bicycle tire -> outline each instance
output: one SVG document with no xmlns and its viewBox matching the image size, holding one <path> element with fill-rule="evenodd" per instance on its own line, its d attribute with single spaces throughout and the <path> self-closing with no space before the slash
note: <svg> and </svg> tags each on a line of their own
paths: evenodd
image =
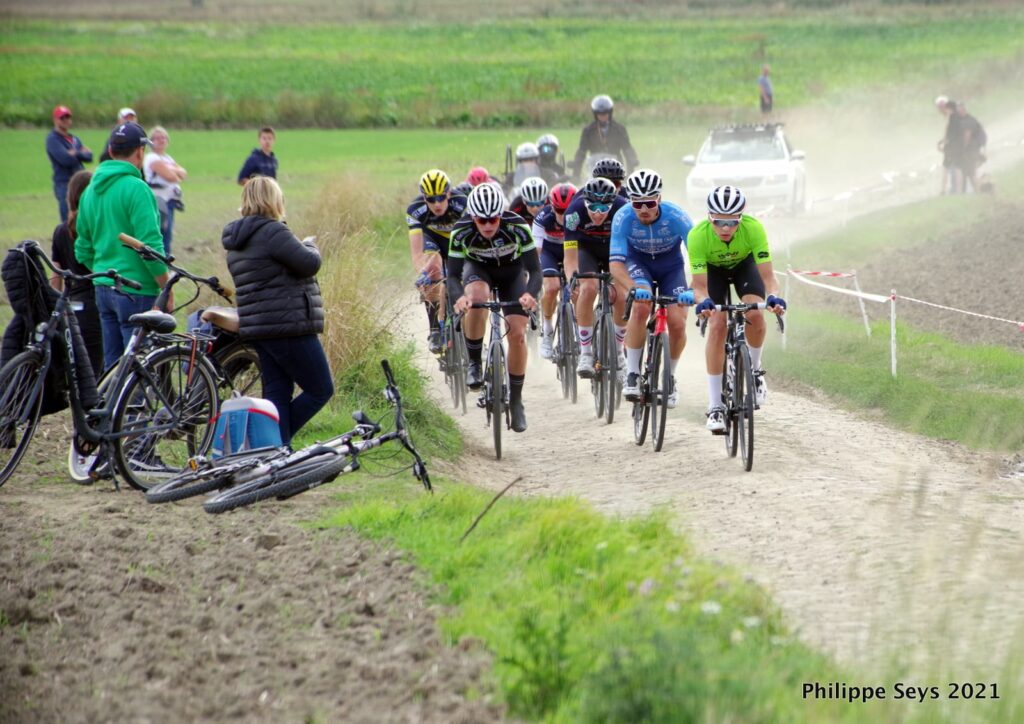
<svg viewBox="0 0 1024 724">
<path fill-rule="evenodd" d="M 213 440 L 214 427 L 211 423 L 216 416 L 219 406 L 215 371 L 204 355 L 192 356 L 188 350 L 176 346 L 158 350 L 142 360 L 141 367 L 132 370 L 121 390 L 112 392 L 116 395 L 111 431 L 119 435 L 113 441 L 114 463 L 118 472 L 132 487 L 145 491 L 183 472 L 190 460 L 207 452 Z M 163 426 L 170 423 L 175 426 L 155 433 L 148 430 L 155 426 Z M 169 411 L 164 404 L 164 399 L 172 405 Z"/>
<path fill-rule="evenodd" d="M 566 376 L 569 392 L 568 398 L 572 404 L 576 404 L 578 400 L 578 381 L 576 372 L 579 359 L 579 353 L 578 332 L 575 320 L 574 304 L 570 301 L 562 306 L 563 321 L 567 332 L 563 339 L 564 347 L 563 355 L 565 360 Z"/>
<path fill-rule="evenodd" d="M 641 383 L 641 397 L 639 401 L 633 402 L 632 416 L 634 431 L 634 441 L 637 446 L 643 446 L 646 440 L 647 433 L 650 417 L 650 408 L 647 402 L 647 397 L 646 382 Z M 640 369 L 644 368 L 642 359 Z"/>
<path fill-rule="evenodd" d="M 449 341 L 452 353 L 449 368 L 452 378 L 452 395 L 455 409 L 461 408 L 463 416 L 467 413 L 467 392 L 466 377 L 468 361 L 468 353 L 464 335 L 451 324 L 449 328 L 451 337 Z"/>
<path fill-rule="evenodd" d="M 256 479 L 236 488 L 229 489 L 204 501 L 203 507 L 206 512 L 212 514 L 219 514 L 271 498 L 290 497 L 318 485 L 339 475 L 349 463 L 350 457 L 332 452 L 320 454 L 281 468 L 269 474 Z"/>
<path fill-rule="evenodd" d="M 241 469 L 239 465 L 225 466 L 219 467 L 215 465 L 210 467 L 194 471 L 188 470 L 178 476 L 156 486 L 146 491 L 145 495 L 147 502 L 154 504 L 177 501 L 216 490 L 230 485 L 236 473 Z"/>
<path fill-rule="evenodd" d="M 240 395 L 260 398 L 264 397 L 263 377 L 259 354 L 253 346 L 241 341 L 235 341 L 226 347 L 223 351 L 216 355 L 216 360 L 226 377 L 226 381 L 233 391 L 237 391 Z"/>
<path fill-rule="evenodd" d="M 563 399 L 569 400 L 570 396 L 570 371 L 568 370 L 567 355 L 567 348 L 561 302 L 559 305 L 556 321 L 554 355 L 553 361 L 556 363 L 556 374 L 560 382 Z M 576 374 L 573 369 L 572 374 Z"/>
<path fill-rule="evenodd" d="M 489 369 L 491 391 L 490 389 L 491 419 L 496 459 L 500 460 L 502 455 L 502 428 L 505 423 L 504 397 L 505 391 L 504 381 L 505 371 L 504 349 L 500 343 L 495 343 L 491 345 Z"/>
<path fill-rule="evenodd" d="M 736 386 L 736 352 L 730 343 L 727 348 L 723 364 L 723 382 L 722 403 L 725 410 L 723 415 L 726 429 L 724 437 L 727 455 L 731 457 L 736 457 L 738 450 L 739 433 L 736 418 L 738 407 L 738 403 L 734 393 Z"/>
<path fill-rule="evenodd" d="M 597 320 L 592 339 L 592 347 L 595 351 L 594 372 L 591 377 L 591 390 L 594 401 L 595 413 L 598 420 L 604 417 L 606 375 L 605 370 L 605 358 L 604 343 L 605 331 L 604 327 L 605 321 L 602 314 Z"/>
<path fill-rule="evenodd" d="M 602 366 L 602 375 L 604 382 L 603 392 L 605 396 L 605 416 L 606 424 L 612 424 L 618 403 L 618 398 L 621 393 L 621 388 L 618 375 L 618 351 L 616 335 L 611 315 L 606 313 L 604 317 L 604 339 L 603 343 L 605 360 Z"/>
<path fill-rule="evenodd" d="M 37 428 L 40 415 L 43 393 L 41 377 L 45 374 L 43 355 L 38 350 L 30 349 L 18 353 L 0 369 L 0 460 L 2 464 L 0 471 L 0 487 L 4 484 L 13 474 L 26 452 Z"/>
<path fill-rule="evenodd" d="M 741 380 L 742 393 L 739 397 L 740 406 L 738 418 L 738 428 L 739 445 L 744 468 L 748 472 L 752 469 L 754 452 L 754 427 L 755 389 L 751 364 L 748 347 L 743 343 L 739 348 L 738 367 L 737 378 Z"/>
<path fill-rule="evenodd" d="M 662 332 L 654 337 L 654 345 L 649 368 L 648 397 L 651 410 L 651 440 L 655 451 L 660 452 L 663 446 L 667 413 L 667 399 L 671 383 L 670 352 L 668 344 L 668 336 L 666 332 Z"/>
</svg>

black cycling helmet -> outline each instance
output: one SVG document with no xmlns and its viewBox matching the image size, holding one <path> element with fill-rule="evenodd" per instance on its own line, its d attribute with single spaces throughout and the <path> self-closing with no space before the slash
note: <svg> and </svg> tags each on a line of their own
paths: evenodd
<svg viewBox="0 0 1024 724">
<path fill-rule="evenodd" d="M 621 182 L 626 176 L 624 165 L 619 160 L 612 158 L 606 158 L 598 161 L 593 167 L 592 176 L 599 177 Z"/>
<path fill-rule="evenodd" d="M 606 178 L 600 177 L 590 178 L 583 187 L 581 191 L 585 200 L 589 202 L 600 203 L 611 203 L 617 195 L 617 190 L 614 183 Z"/>
</svg>

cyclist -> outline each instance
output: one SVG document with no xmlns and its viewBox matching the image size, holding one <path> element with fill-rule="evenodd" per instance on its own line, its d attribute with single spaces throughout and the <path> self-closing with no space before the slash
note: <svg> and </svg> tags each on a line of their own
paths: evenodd
<svg viewBox="0 0 1024 724">
<path fill-rule="evenodd" d="M 447 258 L 450 233 L 456 221 L 462 216 L 466 206 L 466 197 L 452 193 L 450 177 L 441 169 L 430 169 L 421 176 L 419 183 L 420 194 L 407 208 L 407 224 L 409 232 L 410 251 L 418 288 L 425 305 L 430 330 L 428 340 L 430 352 L 435 355 L 441 352 L 441 337 L 438 319 L 438 310 L 441 305 L 441 288 L 439 284 L 444 275 L 444 266 Z"/>
<path fill-rule="evenodd" d="M 627 172 L 638 165 L 637 155 L 630 142 L 629 136 L 624 126 L 612 120 L 614 104 L 609 95 L 598 95 L 591 101 L 591 109 L 595 120 L 582 129 L 578 150 L 573 162 L 573 173 L 575 178 L 581 178 L 581 170 L 588 154 L 601 154 L 624 160 Z"/>
<path fill-rule="evenodd" d="M 596 177 L 589 180 L 575 197 L 564 214 L 565 240 L 564 264 L 567 277 L 575 272 L 592 273 L 609 270 L 609 244 L 613 219 L 616 213 L 627 202 L 617 192 L 613 182 L 603 177 Z M 576 306 L 576 313 L 581 351 L 577 371 L 580 377 L 589 378 L 594 375 L 594 355 L 592 341 L 594 318 L 594 305 L 598 291 L 598 279 L 579 279 L 579 295 Z M 613 287 L 611 296 L 613 301 L 615 331 L 620 360 L 617 368 L 624 373 L 625 363 L 622 350 L 626 332 L 626 323 L 623 316 L 625 293 L 620 289 Z M 571 247 L 570 242 L 576 242 L 576 247 Z"/>
<path fill-rule="evenodd" d="M 504 199 L 499 188 L 491 184 L 480 184 L 470 194 L 465 215 L 455 225 L 450 238 L 447 285 L 448 292 L 455 301 L 454 310 L 466 313 L 463 324 L 470 361 L 466 384 L 473 390 L 482 387 L 481 357 L 486 317 L 483 309 L 471 309 L 471 304 L 488 301 L 493 287 L 501 301 L 518 301 L 520 306 L 505 308 L 505 315 L 508 325 L 508 366 L 510 386 L 509 407 L 513 432 L 524 432 L 527 425 L 522 397 L 527 361 L 526 331 L 527 313 L 536 309 L 542 280 L 538 254 L 529 227 L 522 218 L 503 209 Z"/>
<path fill-rule="evenodd" d="M 567 181 L 569 177 L 563 164 L 559 162 L 558 156 L 559 152 L 559 140 L 554 134 L 548 133 L 540 136 L 537 140 L 536 144 L 539 154 L 539 163 L 541 175 L 549 184 L 554 184 Z"/>
<path fill-rule="evenodd" d="M 646 337 L 646 325 L 651 311 L 652 283 L 656 283 L 662 295 L 674 295 L 679 305 L 693 304 L 693 293 L 687 287 L 682 249 L 693 226 L 691 219 L 680 207 L 661 198 L 663 183 L 661 177 L 652 170 L 639 169 L 627 178 L 625 185 L 631 204 L 621 209 L 613 219 L 609 265 L 618 285 L 634 293 L 634 308 L 628 323 L 625 343 L 627 363 L 627 378 L 623 390 L 624 397 L 633 403 L 639 400 L 640 362 Z M 667 309 L 671 368 L 673 373 L 672 388 L 665 404 L 669 409 L 674 408 L 678 400 L 674 374 L 686 342 L 685 329 L 687 308 L 674 305 Z"/>
<path fill-rule="evenodd" d="M 508 210 L 518 215 L 532 225 L 537 215 L 546 203 L 549 192 L 548 184 L 541 177 L 535 176 L 526 179 L 519 188 L 519 193 L 510 203 Z"/>
<path fill-rule="evenodd" d="M 560 279 L 564 256 L 564 214 L 577 190 L 570 182 L 554 185 L 548 196 L 548 204 L 543 207 L 534 220 L 532 230 L 534 239 L 537 241 L 543 278 L 543 295 L 541 300 L 542 322 L 542 333 L 540 343 L 540 355 L 545 359 L 551 359 L 553 355 L 554 315 L 561 286 Z M 571 243 L 575 249 L 575 242 Z"/>
<path fill-rule="evenodd" d="M 721 404 L 726 315 L 712 310 L 715 305 L 724 303 L 728 285 L 732 284 L 743 303 L 767 302 L 769 309 L 777 315 L 785 314 L 786 302 L 777 296 L 778 288 L 765 231 L 761 223 L 753 217 L 743 213 L 746 201 L 740 189 L 729 185 L 716 187 L 707 198 L 708 218 L 697 225 L 688 236 L 688 249 L 694 294 L 701 301 L 694 310 L 703 317 L 710 318 L 706 352 L 709 404 L 706 427 L 714 433 L 725 431 L 724 408 Z M 767 391 L 762 364 L 762 348 L 766 332 L 766 323 L 761 310 L 746 313 L 746 339 L 754 372 L 756 401 L 759 406 L 764 404 Z"/>
</svg>

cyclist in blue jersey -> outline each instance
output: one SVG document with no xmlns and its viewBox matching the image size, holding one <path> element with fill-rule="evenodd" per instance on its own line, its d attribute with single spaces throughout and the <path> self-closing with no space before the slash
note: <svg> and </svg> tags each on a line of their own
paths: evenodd
<svg viewBox="0 0 1024 724">
<path fill-rule="evenodd" d="M 609 244 L 614 216 L 627 202 L 618 195 L 614 183 L 606 178 L 596 177 L 589 180 L 576 195 L 564 216 L 565 240 L 564 265 L 567 278 L 577 271 L 583 273 L 609 272 Z M 580 377 L 589 378 L 594 375 L 594 354 L 592 342 L 594 319 L 594 306 L 598 291 L 598 279 L 579 279 L 579 294 L 576 306 L 576 318 L 579 330 L 580 354 L 577 371 Z M 613 284 L 611 292 L 616 339 L 620 357 L 618 368 L 624 376 L 625 362 L 622 350 L 626 332 L 624 316 L 625 289 Z"/>
<path fill-rule="evenodd" d="M 639 400 L 640 363 L 646 336 L 646 324 L 650 314 L 653 284 L 657 284 L 660 295 L 675 295 L 679 306 L 668 307 L 669 345 L 673 384 L 665 405 L 670 409 L 676 406 L 678 398 L 674 374 L 685 345 L 686 304 L 693 304 L 693 294 L 687 286 L 682 249 L 693 224 L 686 212 L 673 203 L 662 201 L 662 179 L 656 172 L 640 168 L 624 182 L 631 204 L 618 211 L 613 221 L 609 261 L 612 273 L 619 285 L 634 292 L 634 306 L 627 328 L 626 340 L 627 378 L 622 393 L 631 403 Z"/>
<path fill-rule="evenodd" d="M 532 233 L 538 247 L 543 278 L 543 294 L 541 299 L 542 323 L 542 332 L 539 349 L 542 358 L 551 359 L 553 355 L 554 316 L 561 287 L 560 276 L 563 267 L 564 249 L 564 215 L 576 192 L 576 187 L 569 183 L 561 183 L 553 187 L 549 193 L 548 204 L 542 208 L 533 222 Z"/>
<path fill-rule="evenodd" d="M 420 194 L 407 208 L 407 221 L 411 255 L 418 288 L 425 305 L 430 328 L 428 343 L 431 353 L 436 354 L 441 352 L 441 337 L 437 312 L 442 305 L 440 282 L 444 276 L 451 230 L 466 209 L 466 197 L 452 193 L 450 179 L 444 171 L 437 169 L 430 169 L 421 176 L 419 184 Z"/>
</svg>

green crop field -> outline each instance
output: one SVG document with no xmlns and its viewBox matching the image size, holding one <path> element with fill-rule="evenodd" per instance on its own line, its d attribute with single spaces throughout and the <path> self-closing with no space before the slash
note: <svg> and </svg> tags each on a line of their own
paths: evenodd
<svg viewBox="0 0 1024 724">
<path fill-rule="evenodd" d="M 1024 7 L 905 9 L 876 12 L 797 12 L 759 17 L 727 15 L 652 20 L 645 16 L 526 19 L 469 23 L 358 24 L 340 31 L 333 25 L 268 25 L 210 22 L 144 23 L 7 19 L 2 26 L 0 124 L 47 124 L 49 109 L 58 102 L 73 106 L 80 122 L 101 125 L 113 122 L 116 109 L 130 103 L 144 119 L 182 126 L 250 126 L 264 121 L 294 127 L 541 125 L 579 120 L 592 94 L 610 92 L 635 118 L 750 118 L 756 111 L 756 80 L 762 62 L 772 63 L 778 103 L 787 107 L 833 100 L 854 90 L 912 83 L 942 75 L 951 81 L 1017 60 L 1024 34 Z"/>
</svg>

